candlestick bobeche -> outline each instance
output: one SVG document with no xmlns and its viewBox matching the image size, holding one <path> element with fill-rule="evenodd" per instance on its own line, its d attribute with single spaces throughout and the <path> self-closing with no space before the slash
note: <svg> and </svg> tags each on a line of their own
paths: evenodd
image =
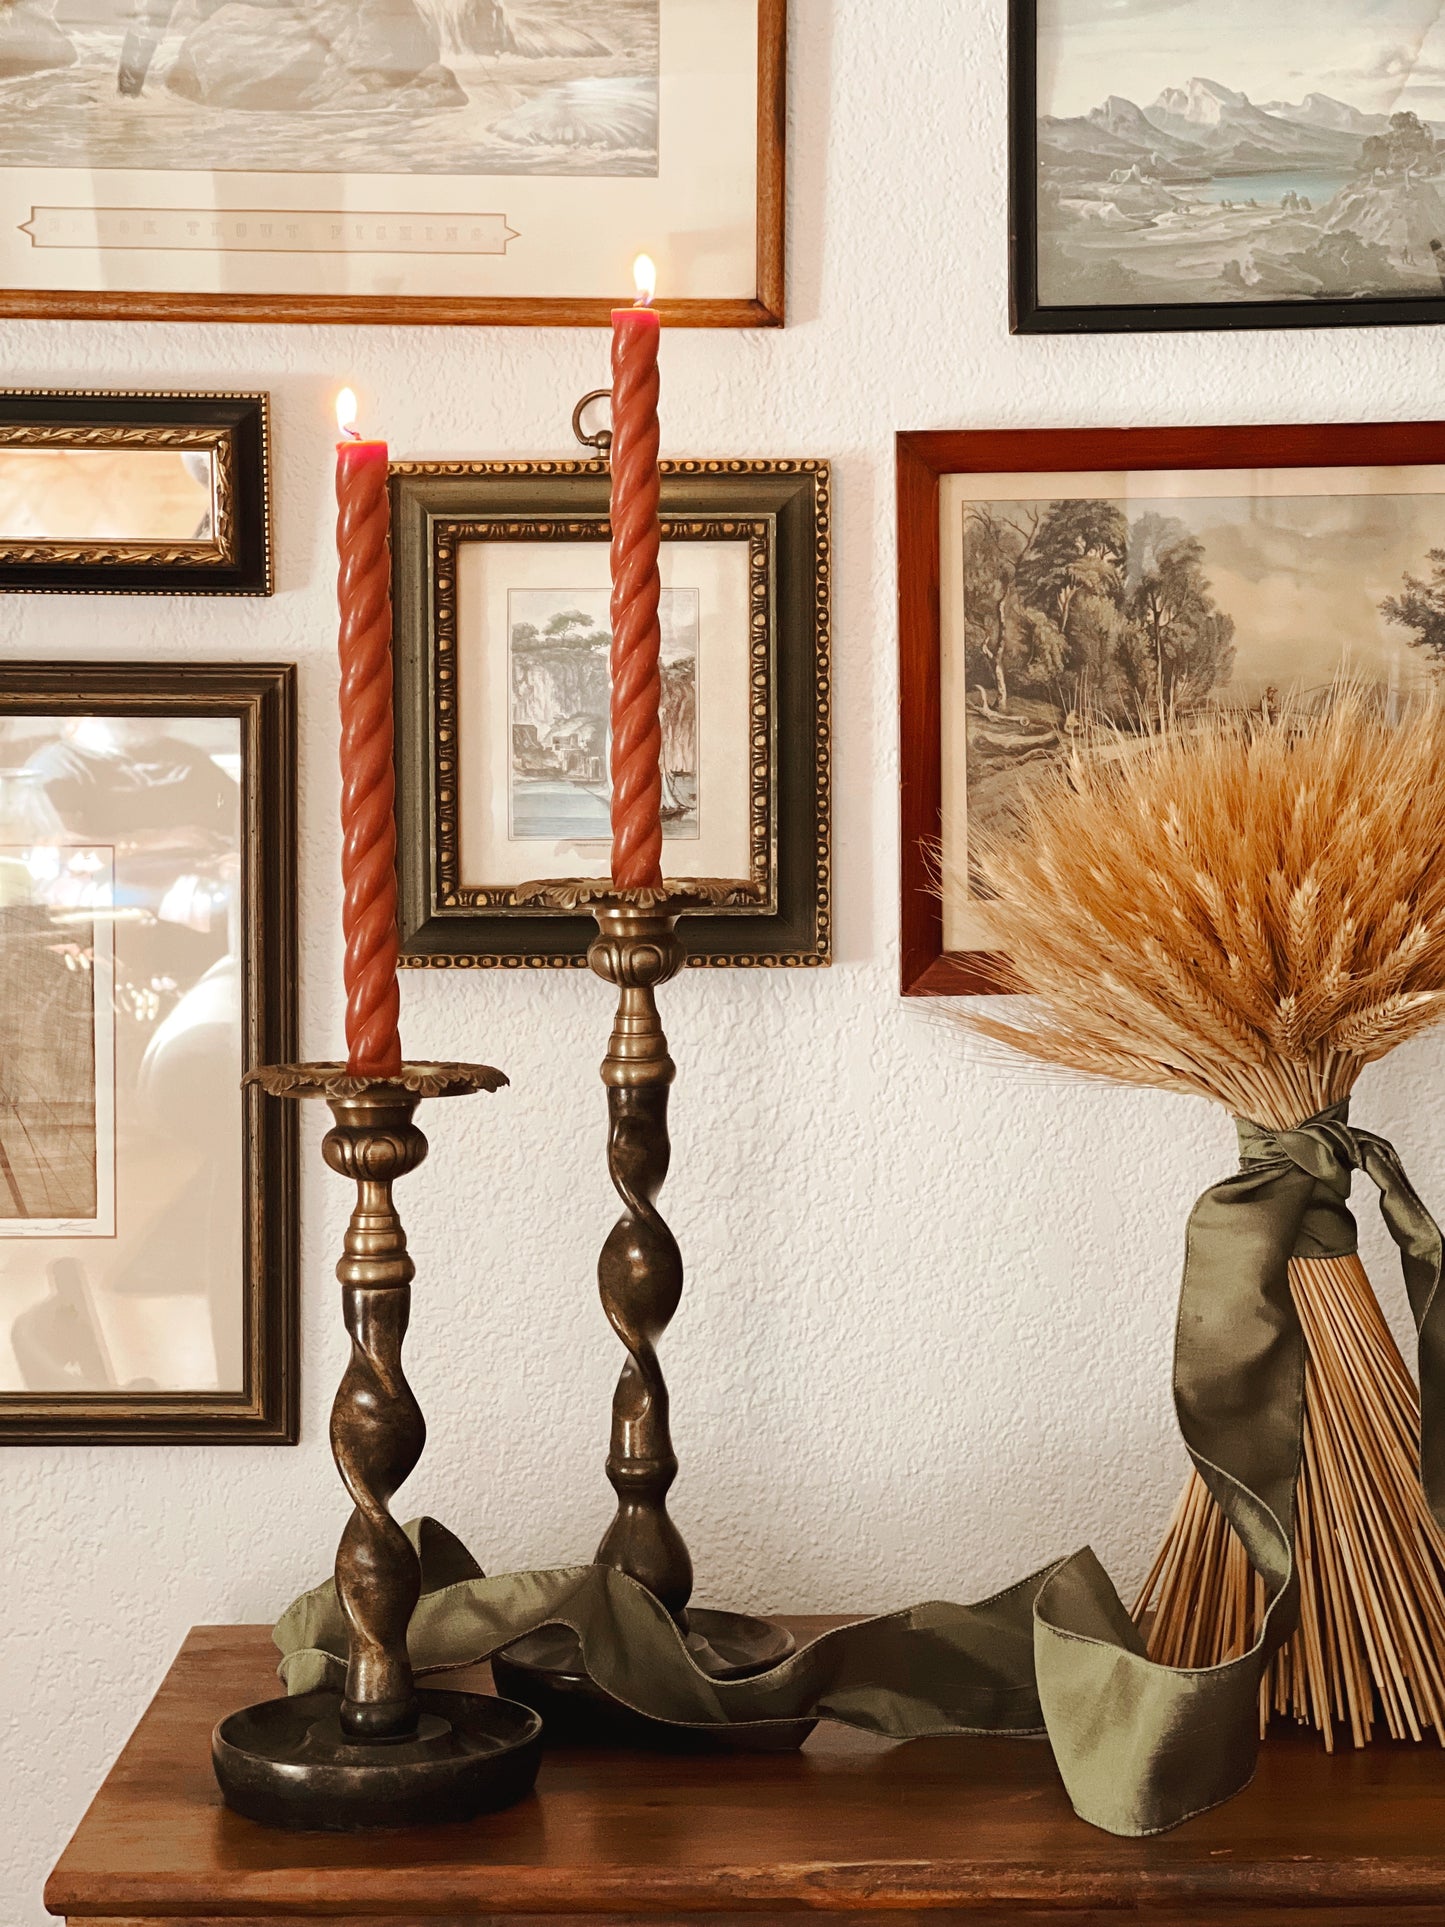
<svg viewBox="0 0 1445 1927">
<path fill-rule="evenodd" d="M 267 1067 L 248 1078 L 276 1098 L 325 1098 L 335 1119 L 322 1147 L 328 1166 L 356 1183 L 357 1196 L 337 1271 L 352 1350 L 330 1417 L 333 1455 L 354 1507 L 338 1547 L 334 1579 L 348 1629 L 345 1690 L 268 1700 L 222 1720 L 213 1736 L 213 1763 L 228 1806 L 253 1819 L 287 1829 L 356 1830 L 465 1819 L 517 1800 L 531 1788 L 540 1759 L 541 1721 L 525 1706 L 484 1695 L 417 1689 L 408 1656 L 407 1631 L 422 1583 L 417 1553 L 389 1511 L 389 1501 L 420 1459 L 427 1428 L 401 1364 L 415 1271 L 391 1187 L 425 1160 L 428 1142 L 413 1120 L 421 1099 L 495 1091 L 508 1081 L 498 1070 L 472 1065 L 402 1065 L 394 1078 L 357 1077 L 340 1064 Z"/>
</svg>

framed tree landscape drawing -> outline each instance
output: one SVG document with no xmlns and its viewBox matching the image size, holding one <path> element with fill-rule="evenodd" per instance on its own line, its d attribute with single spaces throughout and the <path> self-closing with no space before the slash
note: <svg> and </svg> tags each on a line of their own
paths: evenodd
<svg viewBox="0 0 1445 1927">
<path fill-rule="evenodd" d="M 631 263 L 640 250 L 655 257 L 666 317 L 699 326 L 782 324 L 786 0 L 4 0 L 0 5 L 0 312 L 29 316 L 385 322 L 598 324 L 631 286 Z"/>
<path fill-rule="evenodd" d="M 1398 704 L 1445 673 L 1445 423 L 1272 428 L 929 432 L 899 437 L 902 802 L 902 987 L 905 995 L 970 993 L 998 987 L 993 959 L 1009 947 L 970 866 L 970 837 L 1005 835 L 1031 780 L 1073 753 L 1123 756 L 1147 733 L 1219 708 L 1270 715 L 1286 697 L 1324 704 L 1342 672 Z"/>
<path fill-rule="evenodd" d="M 1011 0 L 1013 321 L 1020 333 L 1419 323 L 1445 319 L 1445 14 L 1430 0 Z"/>
</svg>

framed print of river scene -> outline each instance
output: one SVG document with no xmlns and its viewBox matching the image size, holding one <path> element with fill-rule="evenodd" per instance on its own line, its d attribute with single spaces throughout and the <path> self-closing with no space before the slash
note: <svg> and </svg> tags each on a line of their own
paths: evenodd
<svg viewBox="0 0 1445 1927">
<path fill-rule="evenodd" d="M 536 587 L 508 587 L 504 627 L 508 642 L 507 676 L 512 694 L 512 730 L 506 792 L 507 834 L 514 842 L 562 847 L 611 840 L 610 783 L 607 767 L 607 706 L 599 675 L 611 645 L 610 588 L 596 584 L 594 554 L 578 565 L 585 587 L 556 580 L 555 547 L 540 552 L 552 581 Z M 664 842 L 699 842 L 702 822 L 699 743 L 698 669 L 704 593 L 695 583 L 664 587 L 659 604 L 663 797 L 661 814 Z M 512 556 L 518 575 L 527 573 L 521 557 Z M 740 845 L 735 854 L 747 868 L 747 851 Z M 693 551 L 692 569 L 700 574 L 702 565 Z"/>
<path fill-rule="evenodd" d="M 956 994 L 996 988 L 983 959 L 1008 948 L 969 867 L 969 839 L 980 830 L 1005 834 L 1031 781 L 1072 754 L 1123 756 L 1146 734 L 1219 709 L 1272 714 L 1286 697 L 1326 704 L 1341 673 L 1377 689 L 1388 705 L 1445 674 L 1445 423 L 1293 428 L 923 433 L 899 438 L 902 651 L 903 993 Z"/>
<path fill-rule="evenodd" d="M 23 316 L 583 325 L 602 322 L 632 284 L 631 263 L 641 248 L 656 259 L 666 317 L 686 325 L 780 325 L 783 318 L 785 0 L 0 0 L 0 312 Z"/>
<path fill-rule="evenodd" d="M 1017 333 L 1424 323 L 1445 319 L 1445 16 L 1431 0 L 1011 0 L 1012 306 Z"/>
<path fill-rule="evenodd" d="M 581 968 L 595 927 L 585 900 L 611 869 L 609 471 L 602 461 L 482 464 L 405 462 L 392 465 L 397 691 L 398 857 L 402 962 L 415 967 Z M 708 908 L 683 915 L 680 929 L 689 965 L 816 966 L 831 961 L 829 699 L 830 473 L 822 461 L 700 460 L 663 462 L 660 631 L 664 875 L 705 885 Z"/>
</svg>

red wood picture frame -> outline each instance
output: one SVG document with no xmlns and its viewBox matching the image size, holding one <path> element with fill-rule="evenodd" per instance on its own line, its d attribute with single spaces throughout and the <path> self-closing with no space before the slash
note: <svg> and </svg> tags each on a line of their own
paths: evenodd
<svg viewBox="0 0 1445 1927">
<path fill-rule="evenodd" d="M 931 855 L 942 833 L 942 660 L 940 484 L 944 476 L 974 473 L 1341 467 L 1445 466 L 1445 422 L 1175 428 L 921 431 L 899 433 L 896 441 L 899 578 L 901 863 L 901 993 L 905 996 L 980 994 L 999 987 L 987 953 L 946 951 L 942 905 Z"/>
</svg>

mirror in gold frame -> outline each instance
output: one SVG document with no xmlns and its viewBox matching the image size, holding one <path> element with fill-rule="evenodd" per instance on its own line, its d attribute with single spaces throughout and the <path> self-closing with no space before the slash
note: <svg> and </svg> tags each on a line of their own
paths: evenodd
<svg viewBox="0 0 1445 1927">
<path fill-rule="evenodd" d="M 265 594 L 271 589 L 267 472 L 267 398 L 257 395 L 105 395 L 0 393 L 0 590 Z"/>
</svg>

